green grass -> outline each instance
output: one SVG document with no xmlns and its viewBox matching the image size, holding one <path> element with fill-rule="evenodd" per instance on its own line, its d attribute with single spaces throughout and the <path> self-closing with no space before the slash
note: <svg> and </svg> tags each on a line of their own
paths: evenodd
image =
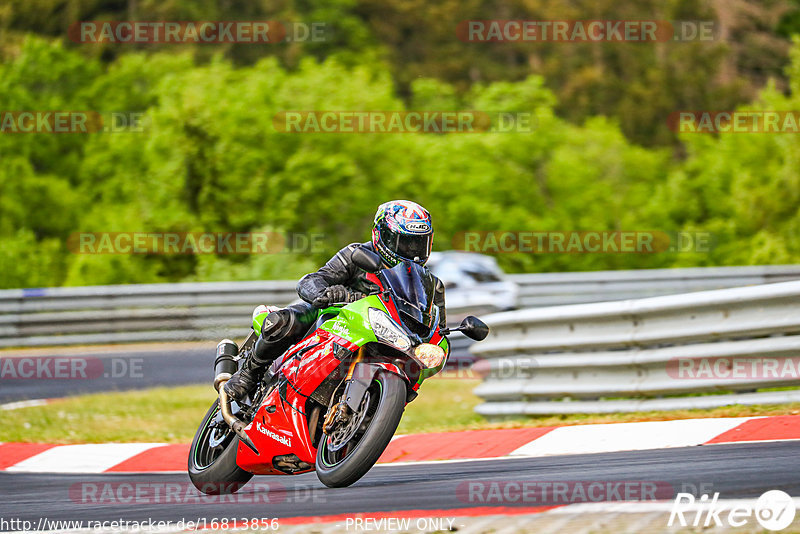
<svg viewBox="0 0 800 534">
<path fill-rule="evenodd" d="M 204 385 L 85 395 L 56 401 L 48 405 L 0 412 L 5 423 L 0 430 L 0 441 L 64 443 L 95 442 L 187 442 L 191 440 L 201 419 L 215 398 L 215 394 L 211 385 Z"/>
<path fill-rule="evenodd" d="M 60 400 L 48 405 L 2 412 L 3 424 L 0 428 L 0 442 L 80 443 L 85 442 L 160 442 L 189 443 L 201 419 L 216 396 L 210 385 L 203 385 L 87 395 Z M 432 378 L 421 387 L 419 396 L 407 408 L 398 430 L 401 434 L 461 430 L 566 425 L 694 418 L 800 414 L 800 403 L 757 406 L 733 406 L 708 410 L 685 410 L 669 412 L 643 412 L 624 414 L 589 414 L 540 416 L 490 423 L 472 410 L 481 400 L 471 392 L 480 381 L 448 378 Z"/>
</svg>

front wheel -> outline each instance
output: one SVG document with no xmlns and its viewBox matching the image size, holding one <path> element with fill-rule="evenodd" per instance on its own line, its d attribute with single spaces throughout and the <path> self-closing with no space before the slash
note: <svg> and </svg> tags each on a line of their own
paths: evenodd
<svg viewBox="0 0 800 534">
<path fill-rule="evenodd" d="M 218 399 L 207 412 L 191 444 L 188 461 L 188 470 L 189 476 L 194 486 L 203 493 L 213 495 L 234 493 L 247 483 L 253 475 L 239 467 L 236 462 L 239 438 L 222 419 L 219 409 Z"/>
<path fill-rule="evenodd" d="M 329 487 L 346 487 L 360 479 L 377 461 L 391 440 L 403 414 L 407 395 L 406 382 L 397 375 L 383 371 L 378 371 L 365 395 L 358 413 L 352 414 L 346 427 L 354 424 L 354 428 L 338 428 L 330 435 L 323 436 L 317 449 L 316 464 L 316 472 L 321 482 Z"/>
</svg>

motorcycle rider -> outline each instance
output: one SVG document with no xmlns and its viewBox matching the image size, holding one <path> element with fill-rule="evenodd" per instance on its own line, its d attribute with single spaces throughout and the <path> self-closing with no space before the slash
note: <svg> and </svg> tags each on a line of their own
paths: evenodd
<svg viewBox="0 0 800 534">
<path fill-rule="evenodd" d="M 266 370 L 274 360 L 305 335 L 317 317 L 317 309 L 324 308 L 336 303 L 353 302 L 378 289 L 376 285 L 367 279 L 367 273 L 355 265 L 352 260 L 353 251 L 360 246 L 379 254 L 385 267 L 390 268 L 404 261 L 411 261 L 424 265 L 429 258 L 433 239 L 433 227 L 429 212 L 417 203 L 405 200 L 396 200 L 383 203 L 378 207 L 373 224 L 371 242 L 353 243 L 341 249 L 323 266 L 317 271 L 306 275 L 298 282 L 297 291 L 303 302 L 269 313 L 264 321 L 260 335 L 250 352 L 245 355 L 243 365 L 224 385 L 226 393 L 233 399 L 240 400 L 247 396 L 262 379 Z M 444 285 L 437 279 L 433 303 L 440 308 L 440 326 L 445 327 Z"/>
</svg>

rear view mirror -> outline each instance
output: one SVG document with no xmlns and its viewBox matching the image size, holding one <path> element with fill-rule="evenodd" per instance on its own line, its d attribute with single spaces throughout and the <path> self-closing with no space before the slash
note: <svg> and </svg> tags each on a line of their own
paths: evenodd
<svg viewBox="0 0 800 534">
<path fill-rule="evenodd" d="M 381 258 L 375 253 L 363 247 L 359 247 L 354 250 L 351 257 L 354 264 L 363 270 L 370 273 L 377 273 L 382 269 L 383 265 Z"/>
<path fill-rule="evenodd" d="M 458 329 L 466 336 L 476 341 L 481 341 L 487 337 L 489 333 L 489 326 L 475 316 L 467 316 L 461 323 Z"/>
</svg>

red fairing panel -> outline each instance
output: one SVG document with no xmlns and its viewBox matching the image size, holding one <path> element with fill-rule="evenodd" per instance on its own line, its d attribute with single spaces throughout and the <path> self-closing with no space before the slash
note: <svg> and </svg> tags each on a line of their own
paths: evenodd
<svg viewBox="0 0 800 534">
<path fill-rule="evenodd" d="M 391 317 L 397 321 L 401 321 L 399 314 L 391 298 L 385 298 L 382 294 L 379 297 L 381 301 L 386 307 Z M 381 291 L 386 291 L 378 276 L 372 273 L 367 273 L 367 280 L 374 283 L 379 287 Z"/>
<path fill-rule="evenodd" d="M 268 396 L 257 412 L 253 421 L 245 430 L 261 454 L 256 454 L 240 442 L 238 446 L 237 457 L 237 464 L 243 469 L 256 474 L 286 474 L 273 468 L 272 459 L 276 456 L 295 453 L 299 441 L 292 421 L 285 405 L 281 402 L 277 388 Z M 270 413 L 265 409 L 269 406 L 275 406 L 275 413 Z"/>
<path fill-rule="evenodd" d="M 245 430 L 261 454 L 257 455 L 240 442 L 237 454 L 237 464 L 244 469 L 255 474 L 286 474 L 272 468 L 272 459 L 276 456 L 295 453 L 301 460 L 311 464 L 315 463 L 316 449 L 312 445 L 309 433 L 306 411 L 306 399 L 339 365 L 340 361 L 334 355 L 334 342 L 353 350 L 356 346 L 340 337 L 322 330 L 318 331 L 290 349 L 280 370 L 285 380 L 281 380 L 278 387 L 270 393 L 259 408 L 253 422 Z M 275 412 L 269 413 L 273 406 Z"/>
</svg>

